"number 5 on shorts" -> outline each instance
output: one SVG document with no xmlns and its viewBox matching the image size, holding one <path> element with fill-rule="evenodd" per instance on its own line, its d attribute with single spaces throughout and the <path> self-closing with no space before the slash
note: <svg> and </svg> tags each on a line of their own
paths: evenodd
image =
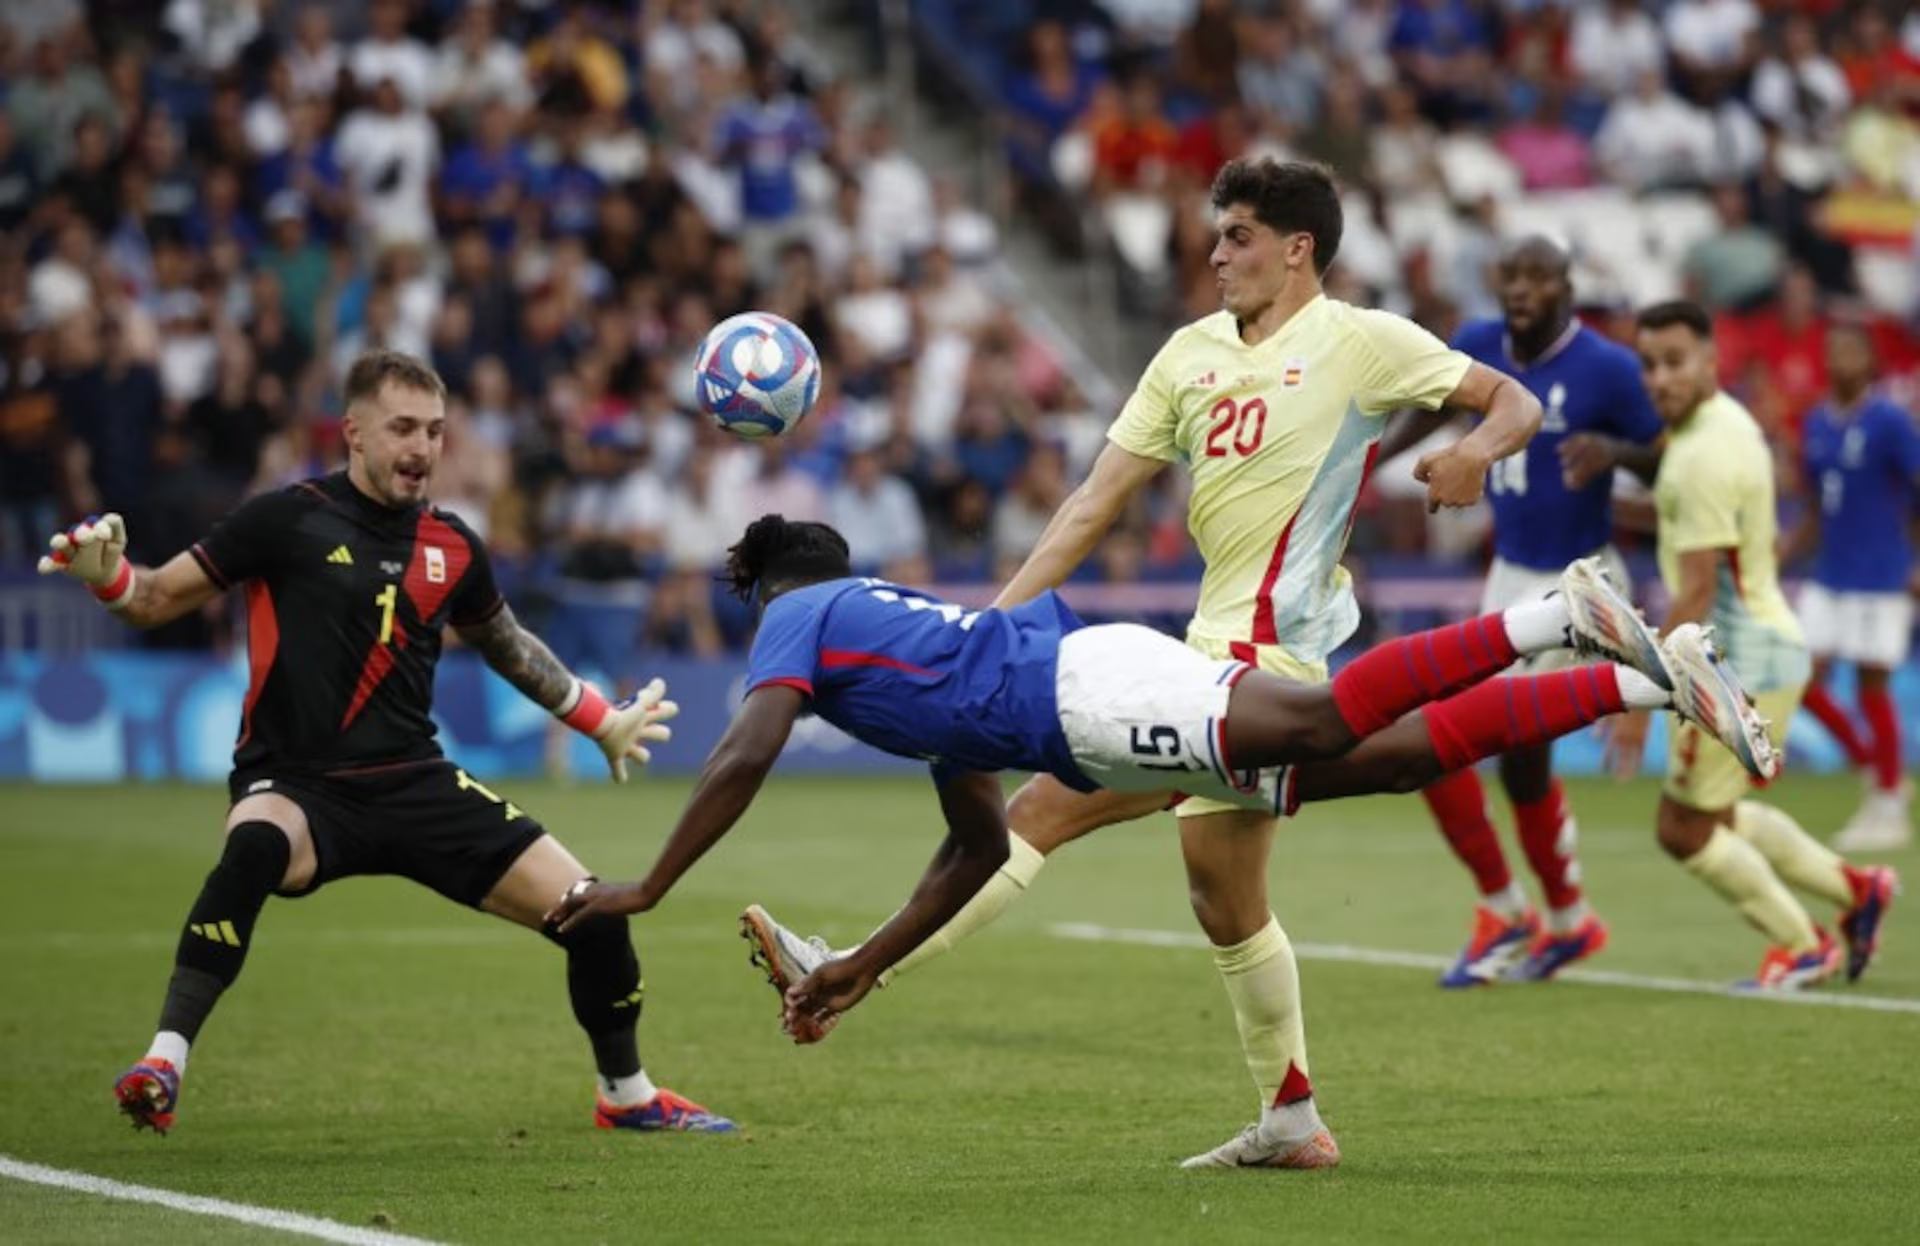
<svg viewBox="0 0 1920 1246">
<path fill-rule="evenodd" d="M 1181 737 L 1179 731 L 1171 725 L 1157 725 L 1149 727 L 1134 725 L 1131 730 L 1131 750 L 1135 756 L 1143 759 L 1138 763 L 1142 768 L 1183 772 L 1189 769 L 1182 758 Z"/>
</svg>

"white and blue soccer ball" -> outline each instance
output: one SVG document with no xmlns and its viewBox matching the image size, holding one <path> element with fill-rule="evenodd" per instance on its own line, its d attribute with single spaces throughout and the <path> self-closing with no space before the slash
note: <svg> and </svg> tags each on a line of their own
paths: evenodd
<svg viewBox="0 0 1920 1246">
<path fill-rule="evenodd" d="M 740 437 L 752 439 L 783 436 L 797 426 L 815 404 L 822 372 L 816 349 L 802 330 L 782 317 L 767 312 L 746 312 L 731 317 L 715 326 L 702 341 L 696 361 L 696 394 L 701 407 L 720 427 Z"/>
</svg>

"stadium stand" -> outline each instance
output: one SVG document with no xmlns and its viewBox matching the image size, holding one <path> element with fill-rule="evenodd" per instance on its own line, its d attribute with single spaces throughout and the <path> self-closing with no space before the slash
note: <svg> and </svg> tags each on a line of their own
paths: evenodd
<svg viewBox="0 0 1920 1246">
<path fill-rule="evenodd" d="M 1578 248 L 1577 286 L 1602 322 L 1630 305 L 1690 290 L 1720 304 L 1727 383 L 1770 423 L 1788 463 L 1799 418 L 1824 383 L 1817 331 L 1833 315 L 1869 317 L 1898 383 L 1912 386 L 1920 182 L 1920 18 L 1895 5 L 1849 2 L 1457 0 L 924 0 L 802 5 L 713 0 L 319 0 L 283 4 L 45 0 L 0 14 L 0 567 L 14 584 L 54 524 L 110 504 L 128 513 L 145 559 L 170 554 L 245 494 L 339 463 L 337 383 L 354 350 L 381 343 L 427 354 L 453 384 L 453 435 L 437 494 L 488 536 L 518 598 L 603 645 L 607 604 L 633 613 L 629 648 L 705 653 L 740 643 L 748 624 L 707 583 L 717 551 L 761 499 L 886 537 L 886 568 L 951 584 L 986 583 L 1025 549 L 1043 513 L 1097 451 L 1113 399 L 1074 362 L 1073 343 L 1035 319 L 996 271 L 1007 232 L 1041 229 L 1060 253 L 1116 263 L 1125 313 L 1151 330 L 1211 308 L 1205 185 L 1222 158 L 1260 152 L 1329 160 L 1351 190 L 1337 293 L 1410 312 L 1439 332 L 1490 310 L 1487 266 L 1501 236 L 1551 229 Z M 820 409 L 776 452 L 735 444 L 691 415 L 689 353 L 709 324 L 750 305 L 784 313 L 812 334 L 829 366 Z M 1172 473 L 1089 574 L 1094 603 L 1115 614 L 1176 617 L 1194 567 Z M 1438 609 L 1448 590 L 1417 588 L 1478 555 L 1476 530 L 1430 524 L 1389 484 L 1366 501 L 1354 548 L 1385 604 Z M 909 63 L 922 102 L 991 136 L 1009 195 L 916 159 L 891 97 L 824 52 L 829 20 L 863 33 L 879 64 Z M 104 642 L 83 606 L 9 587 L 0 647 Z M 146 639 L 175 647 L 231 642 L 221 615 Z"/>
</svg>

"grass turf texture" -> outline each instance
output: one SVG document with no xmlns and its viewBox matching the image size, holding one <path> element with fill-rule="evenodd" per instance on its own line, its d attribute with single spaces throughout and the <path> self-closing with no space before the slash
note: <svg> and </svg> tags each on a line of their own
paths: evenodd
<svg viewBox="0 0 1920 1246">
<path fill-rule="evenodd" d="M 133 1135 L 111 1107 L 109 1085 L 149 1036 L 184 911 L 216 854 L 221 795 L 213 788 L 0 789 L 0 944 L 7 965 L 0 1021 L 0 1153 L 36 1163 L 461 1243 L 639 1240 L 1142 1240 L 1483 1241 L 1818 1241 L 1886 1234 L 1920 1215 L 1920 1018 L 1561 984 L 1443 994 L 1421 970 L 1303 962 L 1314 1082 L 1347 1158 L 1336 1174 L 1182 1173 L 1174 1165 L 1252 1120 L 1255 1107 L 1221 986 L 1204 951 L 1065 942 L 1046 933 L 1053 921 L 1192 931 L 1171 818 L 1106 831 L 1058 856 L 1025 902 L 973 944 L 876 995 L 819 1048 L 795 1049 L 778 1034 L 774 996 L 749 966 L 733 920 L 745 902 L 849 942 L 903 898 L 936 844 L 936 806 L 922 783 L 775 779 L 747 820 L 656 913 L 635 921 L 648 989 L 641 1048 L 655 1079 L 741 1121 L 744 1137 L 637 1136 L 592 1130 L 589 1055 L 568 1014 L 560 954 L 537 938 L 393 880 L 355 880 L 265 911 L 245 973 L 197 1045 L 173 1136 Z M 1465 938 L 1472 889 L 1415 800 L 1381 799 L 1318 807 L 1280 833 L 1272 874 L 1276 908 L 1295 940 L 1451 954 Z M 1649 827 L 1655 787 L 1572 784 L 1590 888 L 1615 937 L 1596 968 L 1729 981 L 1757 966 L 1761 941 L 1656 850 Z M 623 790 L 498 784 L 606 876 L 632 877 L 651 860 L 687 787 L 654 780 Z M 256 1229 L 0 1180 L 3 1236 L 27 1242 L 294 1240 Z M 1920 907 L 1910 896 L 1861 992 L 1920 999 Z M 1819 833 L 1839 824 L 1856 798 L 1852 782 L 1792 777 L 1775 796 Z M 1892 858 L 1920 880 L 1920 853 Z"/>
</svg>

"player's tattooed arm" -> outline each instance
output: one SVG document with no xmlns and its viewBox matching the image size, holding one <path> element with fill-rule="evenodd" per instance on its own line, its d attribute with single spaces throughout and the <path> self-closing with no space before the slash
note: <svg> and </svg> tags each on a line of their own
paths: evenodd
<svg viewBox="0 0 1920 1246">
<path fill-rule="evenodd" d="M 561 705 L 573 689 L 573 675 L 542 640 L 519 624 L 510 607 L 503 603 L 498 611 L 485 621 L 456 629 L 463 642 L 478 652 L 491 668 L 525 696 L 550 712 Z"/>
<path fill-rule="evenodd" d="M 158 627 L 194 612 L 221 595 L 222 590 L 188 553 L 181 553 L 158 568 L 136 567 L 132 595 L 117 613 L 133 626 L 144 629 Z"/>
</svg>

